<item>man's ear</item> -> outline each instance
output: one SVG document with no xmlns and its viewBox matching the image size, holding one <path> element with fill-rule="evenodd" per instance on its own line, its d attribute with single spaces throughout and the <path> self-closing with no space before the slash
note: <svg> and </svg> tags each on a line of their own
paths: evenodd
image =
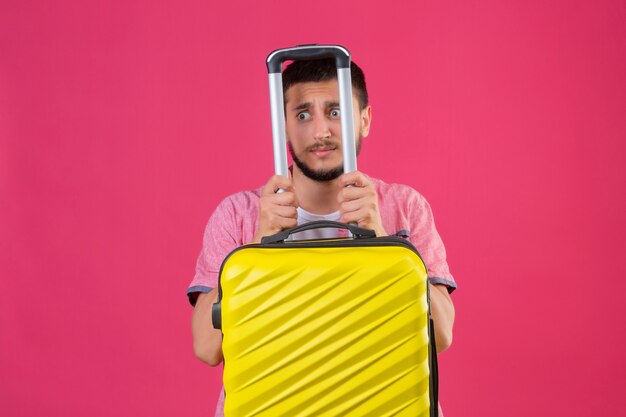
<svg viewBox="0 0 626 417">
<path fill-rule="evenodd" d="M 371 123 L 371 119 L 372 115 L 371 106 L 367 105 L 364 109 L 360 111 L 361 127 L 361 134 L 363 138 L 367 137 L 369 134 Z"/>
</svg>

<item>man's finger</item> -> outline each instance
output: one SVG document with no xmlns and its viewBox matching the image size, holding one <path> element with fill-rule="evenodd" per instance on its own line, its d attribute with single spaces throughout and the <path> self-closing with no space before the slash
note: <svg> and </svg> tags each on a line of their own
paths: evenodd
<svg viewBox="0 0 626 417">
<path fill-rule="evenodd" d="M 340 204 L 347 201 L 355 200 L 368 197 L 369 193 L 371 198 L 376 198 L 375 190 L 364 187 L 346 187 L 341 189 L 338 195 L 338 200 Z"/>
<path fill-rule="evenodd" d="M 368 202 L 366 198 L 361 198 L 357 199 L 345 201 L 341 204 L 340 209 L 341 213 L 343 214 L 356 211 L 362 208 L 367 209 Z"/>
<path fill-rule="evenodd" d="M 340 219 L 341 222 L 348 223 L 355 223 L 362 227 L 364 221 L 367 217 L 367 211 L 361 208 L 361 209 L 354 211 L 343 213 Z"/>
<path fill-rule="evenodd" d="M 289 191 L 285 191 L 287 192 L 273 194 L 273 193 L 265 196 L 267 202 L 271 204 L 282 206 L 290 206 L 297 207 L 297 201 L 295 193 Z"/>
<path fill-rule="evenodd" d="M 275 206 L 273 209 L 273 213 L 277 216 L 281 218 L 281 221 L 283 218 L 290 219 L 296 219 L 297 221 L 297 208 L 293 206 L 287 205 L 283 205 L 279 206 Z"/>
<path fill-rule="evenodd" d="M 269 180 L 264 187 L 261 193 L 264 195 L 276 193 L 280 189 L 287 191 L 293 191 L 292 179 L 277 175 L 273 175 Z"/>
<path fill-rule="evenodd" d="M 345 187 L 350 185 L 356 187 L 367 187 L 370 183 L 369 178 L 364 174 L 358 171 L 354 171 L 344 174 L 339 178 L 341 186 Z"/>
<path fill-rule="evenodd" d="M 280 217 L 278 221 L 281 230 L 292 228 L 297 226 L 297 218 L 289 217 Z"/>
</svg>

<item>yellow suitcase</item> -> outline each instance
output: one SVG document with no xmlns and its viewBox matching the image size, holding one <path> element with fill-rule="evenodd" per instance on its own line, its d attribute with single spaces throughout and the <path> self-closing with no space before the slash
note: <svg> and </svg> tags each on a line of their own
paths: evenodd
<svg viewBox="0 0 626 417">
<path fill-rule="evenodd" d="M 233 251 L 224 261 L 220 270 L 218 299 L 213 308 L 213 324 L 223 332 L 225 417 L 278 416 L 412 416 L 437 416 L 437 382 L 436 353 L 429 311 L 429 296 L 425 266 L 415 248 L 406 240 L 394 237 L 375 238 L 372 231 L 341 223 L 329 222 L 312 222 L 264 239 L 261 244 L 243 246 Z M 290 234 L 320 227 L 350 228 L 353 239 L 285 242 Z"/>
</svg>

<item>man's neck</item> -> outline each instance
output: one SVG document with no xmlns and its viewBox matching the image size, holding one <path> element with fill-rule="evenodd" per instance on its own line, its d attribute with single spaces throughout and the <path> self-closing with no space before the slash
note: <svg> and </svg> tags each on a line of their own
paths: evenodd
<svg viewBox="0 0 626 417">
<path fill-rule="evenodd" d="M 311 213 L 324 215 L 337 211 L 339 207 L 337 196 L 340 189 L 338 179 L 330 181 L 316 181 L 307 177 L 294 165 L 292 171 L 292 179 L 299 205 L 303 209 Z"/>
</svg>

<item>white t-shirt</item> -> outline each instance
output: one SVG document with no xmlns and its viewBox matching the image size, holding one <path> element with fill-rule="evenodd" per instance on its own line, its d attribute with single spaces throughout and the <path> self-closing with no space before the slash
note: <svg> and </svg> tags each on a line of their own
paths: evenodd
<svg viewBox="0 0 626 417">
<path fill-rule="evenodd" d="M 330 239 L 338 237 L 338 229 L 328 228 L 309 230 L 293 234 L 289 240 L 292 241 L 299 240 L 322 239 Z M 297 208 L 298 216 L 298 225 L 308 223 L 314 221 L 339 221 L 340 215 L 339 211 L 324 215 L 319 215 L 311 213 L 299 207 Z"/>
</svg>

